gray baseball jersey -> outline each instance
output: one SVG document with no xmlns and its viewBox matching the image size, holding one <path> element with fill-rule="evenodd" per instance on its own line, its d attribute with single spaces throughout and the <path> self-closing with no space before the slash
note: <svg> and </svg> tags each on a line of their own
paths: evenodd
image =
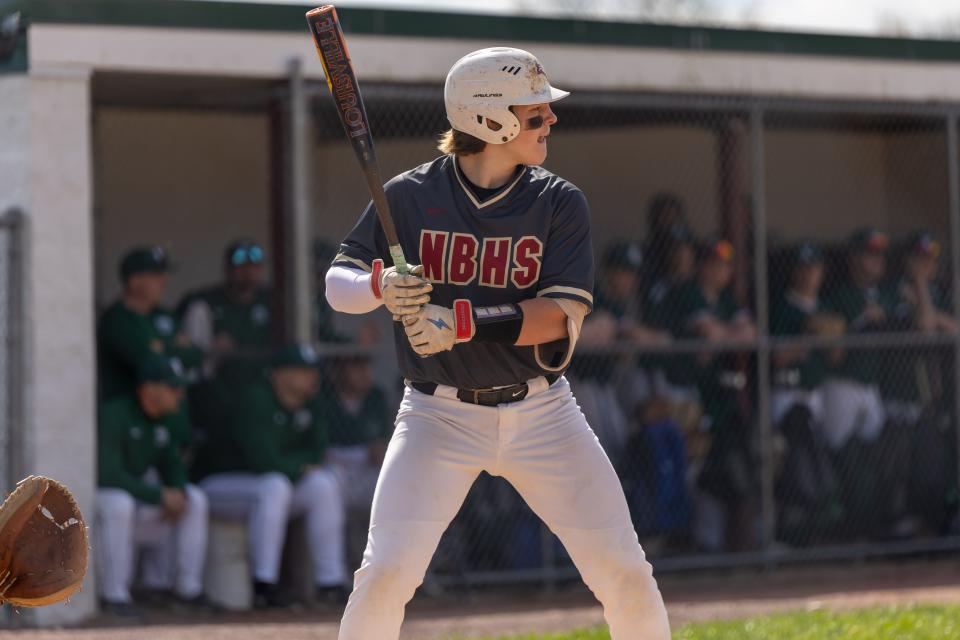
<svg viewBox="0 0 960 640">
<path fill-rule="evenodd" d="M 535 297 L 568 298 L 592 307 L 594 274 L 588 207 L 584 194 L 571 183 L 539 167 L 522 167 L 508 183 L 481 201 L 469 187 L 452 156 L 444 156 L 391 179 L 385 187 L 401 245 L 410 264 L 423 263 L 425 278 L 434 284 L 431 303 L 452 308 L 455 299 L 468 298 L 476 307 L 518 302 Z M 394 323 L 395 338 L 401 374 L 411 381 L 431 382 L 462 388 L 482 388 L 514 384 L 540 376 L 561 362 L 566 340 L 536 349 L 489 342 L 469 342 L 428 358 L 420 358 L 411 348 L 400 324 Z M 371 203 L 343 242 L 333 264 L 371 269 L 372 261 L 378 258 L 391 265 L 384 233 Z"/>
</svg>

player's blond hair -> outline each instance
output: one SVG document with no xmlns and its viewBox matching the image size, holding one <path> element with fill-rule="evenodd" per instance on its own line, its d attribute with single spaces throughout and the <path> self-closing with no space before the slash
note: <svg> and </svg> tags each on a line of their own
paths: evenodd
<svg viewBox="0 0 960 640">
<path fill-rule="evenodd" d="M 437 149 L 442 153 L 447 155 L 452 154 L 460 156 L 465 156 L 475 154 L 483 151 L 486 146 L 486 142 L 467 133 L 457 130 L 451 128 L 440 136 Z"/>
</svg>

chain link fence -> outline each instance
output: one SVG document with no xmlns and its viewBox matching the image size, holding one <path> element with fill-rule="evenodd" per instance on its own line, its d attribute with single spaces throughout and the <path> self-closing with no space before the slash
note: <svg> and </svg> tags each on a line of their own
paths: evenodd
<svg viewBox="0 0 960 640">
<path fill-rule="evenodd" d="M 662 570 L 955 547 L 960 540 L 957 458 L 958 238 L 960 218 L 957 111 L 947 107 L 814 102 L 755 98 L 586 93 L 559 103 L 546 167 L 582 187 L 591 203 L 597 273 L 596 300 L 568 375 L 579 403 L 621 477 L 636 528 L 652 561 Z M 482 475 L 444 538 L 429 574 L 435 583 L 452 584 L 555 579 L 575 574 L 562 548 L 505 481 Z M 435 138 L 445 129 L 441 88 L 376 85 L 364 89 L 384 174 L 390 176 L 433 158 Z M 346 181 L 349 156 L 329 96 L 318 91 L 313 107 L 320 180 L 315 193 L 320 235 L 335 243 L 364 204 L 326 186 Z M 377 363 L 378 381 L 396 395 L 399 385 L 386 357 Z"/>
</svg>

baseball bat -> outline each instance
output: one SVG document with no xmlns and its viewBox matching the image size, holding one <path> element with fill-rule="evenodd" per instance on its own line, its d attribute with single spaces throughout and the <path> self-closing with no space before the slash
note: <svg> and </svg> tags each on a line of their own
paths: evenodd
<svg viewBox="0 0 960 640">
<path fill-rule="evenodd" d="M 335 7 L 331 5 L 324 5 L 305 13 L 318 55 L 323 66 L 328 86 L 336 104 L 339 118 L 364 173 L 376 212 L 385 234 L 389 247 L 389 253 L 398 272 L 407 273 L 409 269 L 401 248 L 383 185 L 368 119 L 355 74 Z"/>
</svg>

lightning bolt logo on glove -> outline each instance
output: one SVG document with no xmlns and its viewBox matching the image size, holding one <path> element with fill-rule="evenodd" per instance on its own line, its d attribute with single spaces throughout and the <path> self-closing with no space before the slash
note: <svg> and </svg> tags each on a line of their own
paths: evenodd
<svg viewBox="0 0 960 640">
<path fill-rule="evenodd" d="M 469 341 L 474 335 L 472 304 L 467 300 L 455 300 L 453 309 L 431 304 L 424 304 L 420 311 L 404 320 L 404 329 L 412 348 L 418 355 L 427 356 L 452 349 L 455 344 Z"/>
<path fill-rule="evenodd" d="M 428 321 L 434 325 L 439 329 L 450 329 L 450 328 L 443 319 L 439 318 L 428 318 Z"/>
</svg>

